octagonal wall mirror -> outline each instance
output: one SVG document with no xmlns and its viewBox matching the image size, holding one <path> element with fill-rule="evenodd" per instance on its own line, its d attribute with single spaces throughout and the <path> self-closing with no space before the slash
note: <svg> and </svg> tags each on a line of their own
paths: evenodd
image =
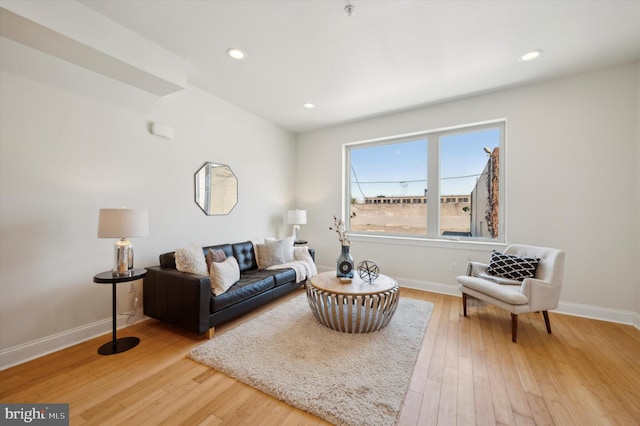
<svg viewBox="0 0 640 426">
<path fill-rule="evenodd" d="M 195 202 L 203 211 L 206 215 L 225 215 L 230 213 L 237 203 L 237 198 L 238 184 L 237 179 L 230 167 L 226 165 L 209 162 L 206 162 L 195 174 Z"/>
</svg>

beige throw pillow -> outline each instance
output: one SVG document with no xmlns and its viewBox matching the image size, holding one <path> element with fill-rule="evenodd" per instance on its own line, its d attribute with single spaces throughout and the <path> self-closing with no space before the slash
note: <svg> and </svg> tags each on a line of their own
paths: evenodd
<svg viewBox="0 0 640 426">
<path fill-rule="evenodd" d="M 277 241 L 268 241 L 264 244 L 257 244 L 258 260 L 258 265 L 259 269 L 265 269 L 274 265 L 280 265 L 294 260 L 293 236 Z"/>
<path fill-rule="evenodd" d="M 224 293 L 240 279 L 240 269 L 237 260 L 232 256 L 228 256 L 224 262 L 214 262 L 211 264 L 210 275 L 211 291 L 217 296 L 218 296 Z"/>
<path fill-rule="evenodd" d="M 178 271 L 193 273 L 203 275 L 208 275 L 208 271 L 203 249 L 196 243 L 191 243 L 186 247 L 177 249 L 175 252 L 175 259 L 176 267 Z"/>
</svg>

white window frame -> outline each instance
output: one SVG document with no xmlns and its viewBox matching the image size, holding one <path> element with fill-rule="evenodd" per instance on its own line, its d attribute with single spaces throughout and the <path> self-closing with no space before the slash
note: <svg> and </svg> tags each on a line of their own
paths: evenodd
<svg viewBox="0 0 640 426">
<path fill-rule="evenodd" d="M 440 129 L 349 143 L 343 145 L 343 183 L 342 187 L 343 199 L 343 217 L 347 226 L 350 227 L 349 221 L 351 197 L 351 150 L 355 148 L 370 147 L 412 141 L 418 139 L 427 139 L 428 160 L 427 171 L 427 186 L 429 199 L 441 200 L 440 175 L 440 137 L 454 134 L 480 131 L 485 129 L 500 128 L 499 159 L 500 163 L 499 174 L 500 189 L 499 200 L 499 215 L 498 238 L 467 237 L 459 236 L 440 236 L 440 202 L 427 203 L 427 235 L 414 235 L 382 233 L 374 233 L 359 231 L 352 231 L 351 235 L 356 241 L 360 237 L 380 240 L 399 239 L 403 240 L 444 241 L 458 241 L 462 242 L 504 244 L 506 240 L 506 162 L 506 119 L 464 125 Z"/>
</svg>

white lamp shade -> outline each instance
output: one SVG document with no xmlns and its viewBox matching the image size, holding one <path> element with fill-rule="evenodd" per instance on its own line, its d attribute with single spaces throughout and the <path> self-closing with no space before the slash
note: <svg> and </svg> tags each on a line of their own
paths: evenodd
<svg viewBox="0 0 640 426">
<path fill-rule="evenodd" d="M 298 225 L 307 223 L 307 219 L 306 210 L 301 210 L 295 209 L 297 210 L 289 210 L 288 213 L 288 223 L 290 224 L 294 224 Z"/>
<path fill-rule="evenodd" d="M 115 209 L 100 209 L 99 215 L 98 238 L 116 238 L 139 237 L 148 236 L 149 232 L 148 217 L 148 213 L 147 209 L 138 209 L 119 208 Z"/>
</svg>

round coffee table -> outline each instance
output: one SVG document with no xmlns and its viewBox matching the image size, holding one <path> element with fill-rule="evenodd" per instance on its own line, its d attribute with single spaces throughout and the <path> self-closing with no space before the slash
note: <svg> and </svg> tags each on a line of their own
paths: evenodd
<svg viewBox="0 0 640 426">
<path fill-rule="evenodd" d="M 359 277 L 355 276 L 350 284 L 343 284 L 337 279 L 335 270 L 316 275 L 309 280 L 306 289 L 308 302 L 314 315 L 319 322 L 332 329 L 343 332 L 354 333 L 366 333 L 382 329 L 388 324 L 395 312 L 399 298 L 399 286 L 395 280 L 387 276 L 380 274 L 378 278 L 371 283 L 364 281 Z"/>
</svg>

